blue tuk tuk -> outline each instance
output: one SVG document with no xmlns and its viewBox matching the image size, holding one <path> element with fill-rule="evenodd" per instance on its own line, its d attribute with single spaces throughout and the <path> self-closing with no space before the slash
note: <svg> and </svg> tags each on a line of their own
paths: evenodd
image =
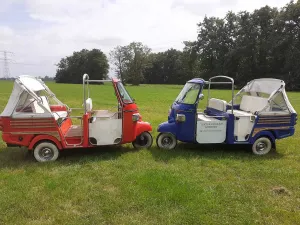
<svg viewBox="0 0 300 225">
<path fill-rule="evenodd" d="M 206 81 L 199 78 L 195 78 L 187 82 L 171 106 L 169 112 L 168 121 L 160 124 L 158 128 L 159 135 L 156 140 L 158 147 L 162 149 L 174 149 L 179 141 L 188 143 L 209 144 L 217 143 L 232 144 L 247 144 L 252 145 L 252 150 L 255 155 L 265 155 L 273 148 L 275 148 L 275 140 L 285 138 L 294 135 L 297 118 L 297 114 L 290 102 L 285 91 L 285 82 L 279 79 L 267 78 L 256 79 L 249 82 L 235 95 L 234 92 L 234 79 L 226 76 L 215 76 Z M 231 84 L 232 98 L 230 102 L 220 99 L 210 97 L 211 84 Z M 204 98 L 203 92 L 205 85 L 208 85 L 208 93 L 207 104 L 204 112 L 198 112 L 198 102 Z M 215 81 L 218 79 L 225 79 L 225 81 Z"/>
</svg>

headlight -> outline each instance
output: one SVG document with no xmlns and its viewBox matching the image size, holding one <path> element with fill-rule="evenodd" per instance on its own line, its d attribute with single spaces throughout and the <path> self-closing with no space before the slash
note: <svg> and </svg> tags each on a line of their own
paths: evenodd
<svg viewBox="0 0 300 225">
<path fill-rule="evenodd" d="M 176 117 L 176 121 L 181 122 L 185 122 L 186 118 L 184 114 L 177 114 Z"/>
<path fill-rule="evenodd" d="M 140 117 L 140 114 L 138 113 L 134 114 L 132 116 L 132 121 L 136 122 L 139 121 Z"/>
</svg>

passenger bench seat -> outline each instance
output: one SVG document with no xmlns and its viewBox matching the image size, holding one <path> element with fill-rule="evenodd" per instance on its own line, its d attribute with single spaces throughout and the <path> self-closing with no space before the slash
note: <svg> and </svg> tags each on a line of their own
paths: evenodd
<svg viewBox="0 0 300 225">
<path fill-rule="evenodd" d="M 244 95 L 242 98 L 240 105 L 240 110 L 233 110 L 233 114 L 236 116 L 250 116 L 254 114 L 254 113 L 263 109 L 268 103 L 268 99 L 266 98 L 261 97 Z M 228 113 L 231 113 L 231 110 L 227 110 Z"/>
</svg>

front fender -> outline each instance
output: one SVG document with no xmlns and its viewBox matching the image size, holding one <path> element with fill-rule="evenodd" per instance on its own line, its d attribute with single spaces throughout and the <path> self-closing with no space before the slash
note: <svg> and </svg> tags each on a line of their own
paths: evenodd
<svg viewBox="0 0 300 225">
<path fill-rule="evenodd" d="M 176 123 L 174 122 L 168 123 L 170 122 L 166 122 L 162 123 L 158 126 L 157 131 L 157 132 L 162 133 L 171 133 L 176 136 Z"/>
<path fill-rule="evenodd" d="M 141 133 L 146 132 L 150 132 L 152 131 L 152 127 L 150 123 L 142 121 L 138 121 L 137 123 L 136 130 L 136 137 L 140 135 Z"/>
</svg>

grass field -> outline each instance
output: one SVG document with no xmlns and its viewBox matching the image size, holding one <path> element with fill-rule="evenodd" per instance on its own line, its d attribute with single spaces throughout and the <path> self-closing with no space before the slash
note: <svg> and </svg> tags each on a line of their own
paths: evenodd
<svg viewBox="0 0 300 225">
<path fill-rule="evenodd" d="M 169 152 L 157 149 L 155 140 L 151 149 L 135 151 L 130 144 L 120 147 L 101 148 L 92 150 L 74 150 L 63 153 L 57 162 L 43 164 L 38 163 L 24 150 L 17 148 L 7 148 L 1 141 L 0 158 L 0 224 L 169 224 L 300 224 L 300 173 L 299 124 L 293 137 L 277 141 L 277 151 L 262 157 L 252 155 L 251 149 L 244 146 L 207 146 L 180 144 L 176 150 Z M 183 86 L 143 85 L 139 87 L 127 87 L 130 94 L 135 98 L 144 120 L 152 123 L 154 141 L 157 135 L 156 129 L 159 124 L 167 119 L 168 109 Z M 49 83 L 49 87 L 54 91 L 60 100 L 72 107 L 82 107 L 82 86 Z M 116 109 L 116 101 L 111 85 L 90 87 L 94 109 Z M 4 108 L 10 95 L 13 83 L 1 81 L 0 86 L 0 111 Z M 287 93 L 296 111 L 300 112 L 300 93 Z M 230 100 L 230 91 L 214 91 L 212 96 Z M 200 108 L 204 106 L 205 99 Z"/>
</svg>

